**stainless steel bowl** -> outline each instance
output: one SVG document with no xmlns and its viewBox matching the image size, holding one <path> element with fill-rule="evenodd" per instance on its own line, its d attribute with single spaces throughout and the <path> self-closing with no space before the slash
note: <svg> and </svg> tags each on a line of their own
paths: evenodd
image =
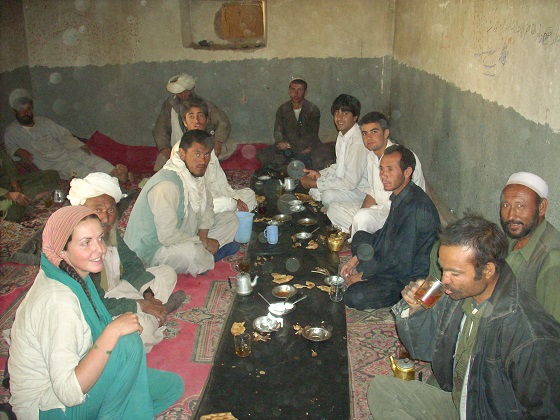
<svg viewBox="0 0 560 420">
<path fill-rule="evenodd" d="M 329 330 L 323 327 L 314 327 L 308 326 L 304 328 L 302 333 L 303 337 L 311 341 L 324 341 L 330 338 L 332 334 Z"/>
<path fill-rule="evenodd" d="M 287 203 L 291 206 L 301 206 L 303 202 L 301 201 L 303 200 L 301 200 L 295 199 L 297 200 L 292 200 Z"/>
<path fill-rule="evenodd" d="M 325 277 L 324 281 L 327 285 L 331 286 L 334 284 L 340 284 L 344 283 L 345 280 L 341 277 L 339 276 L 333 275 L 331 276 Z"/>
<path fill-rule="evenodd" d="M 280 322 L 267 316 L 263 316 L 256 318 L 253 322 L 253 326 L 257 331 L 262 332 L 271 332 L 279 330 L 281 326 Z"/>
<path fill-rule="evenodd" d="M 283 284 L 285 285 L 279 285 L 275 287 L 272 289 L 272 293 L 275 297 L 280 298 L 288 298 L 295 295 L 297 291 L 295 287 L 291 285 Z"/>
<path fill-rule="evenodd" d="M 303 240 L 306 240 L 312 237 L 312 234 L 308 232 L 300 232 L 295 234 L 296 238 Z"/>
<path fill-rule="evenodd" d="M 274 220 L 281 224 L 286 222 L 292 219 L 292 218 L 290 215 L 286 214 L 278 214 L 273 217 Z"/>
<path fill-rule="evenodd" d="M 317 220 L 313 218 L 302 218 L 297 221 L 298 224 L 305 226 L 309 226 L 313 225 L 317 223 Z"/>
</svg>

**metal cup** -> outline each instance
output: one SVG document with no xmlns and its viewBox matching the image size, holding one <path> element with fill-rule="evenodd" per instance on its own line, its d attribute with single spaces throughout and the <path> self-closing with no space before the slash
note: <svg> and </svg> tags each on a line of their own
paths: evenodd
<svg viewBox="0 0 560 420">
<path fill-rule="evenodd" d="M 56 203 L 63 203 L 66 199 L 66 195 L 63 190 L 58 189 L 54 191 L 53 197 L 53 201 Z"/>
</svg>

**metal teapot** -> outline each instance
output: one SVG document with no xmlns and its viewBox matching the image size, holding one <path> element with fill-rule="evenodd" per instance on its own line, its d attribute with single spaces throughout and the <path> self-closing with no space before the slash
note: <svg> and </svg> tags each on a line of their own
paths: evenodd
<svg viewBox="0 0 560 420">
<path fill-rule="evenodd" d="M 249 273 L 240 272 L 234 277 L 232 276 L 228 277 L 228 281 L 230 288 L 232 288 L 231 281 L 232 278 L 235 278 L 236 282 L 236 293 L 242 296 L 247 296 L 252 293 L 253 289 L 257 284 L 258 275 L 257 274 L 252 282 L 251 277 Z"/>
<path fill-rule="evenodd" d="M 409 380 L 415 380 L 415 366 L 413 362 L 408 358 L 400 359 L 394 359 L 392 355 L 390 356 L 391 366 L 392 371 L 393 369 L 394 376 L 403 380 L 411 381 Z"/>
</svg>

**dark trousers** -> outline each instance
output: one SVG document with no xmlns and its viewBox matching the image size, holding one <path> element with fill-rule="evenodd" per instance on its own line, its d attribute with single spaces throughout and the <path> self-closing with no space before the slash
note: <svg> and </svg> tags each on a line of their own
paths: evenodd
<svg viewBox="0 0 560 420">
<path fill-rule="evenodd" d="M 378 309 L 388 307 L 397 303 L 401 298 L 401 292 L 408 281 L 405 282 L 398 280 L 383 278 L 373 278 L 366 281 L 357 282 L 348 287 L 344 295 L 344 302 L 348 307 L 360 310 L 369 309 Z"/>
</svg>

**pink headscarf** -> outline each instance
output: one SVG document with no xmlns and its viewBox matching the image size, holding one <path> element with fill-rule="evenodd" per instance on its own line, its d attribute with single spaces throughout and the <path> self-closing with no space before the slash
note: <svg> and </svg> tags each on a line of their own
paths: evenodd
<svg viewBox="0 0 560 420">
<path fill-rule="evenodd" d="M 63 258 L 60 255 L 67 241 L 77 224 L 87 216 L 95 213 L 87 207 L 83 206 L 68 206 L 60 209 L 53 213 L 48 220 L 43 231 L 42 238 L 42 250 L 46 257 L 54 266 L 58 267 Z"/>
</svg>

